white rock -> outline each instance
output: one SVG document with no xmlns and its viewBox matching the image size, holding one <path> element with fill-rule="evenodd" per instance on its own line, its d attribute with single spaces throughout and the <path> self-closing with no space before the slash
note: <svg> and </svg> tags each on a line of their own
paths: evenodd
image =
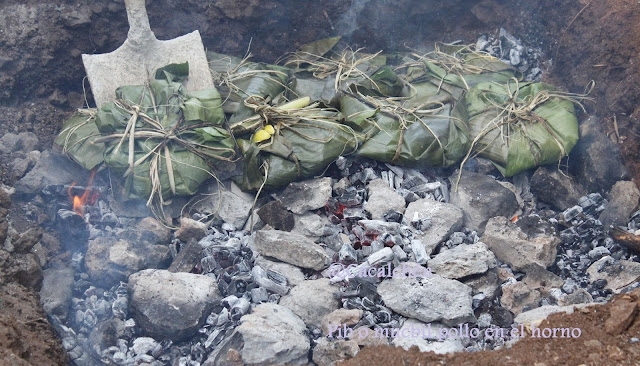
<svg viewBox="0 0 640 366">
<path fill-rule="evenodd" d="M 275 258 L 279 260 L 299 267 L 312 269 L 320 271 L 329 265 L 330 259 L 323 248 L 309 239 L 301 235 L 288 232 L 273 230 L 260 230 L 254 233 L 253 244 L 256 250 L 262 255 Z"/>
<path fill-rule="evenodd" d="M 149 337 L 139 337 L 134 339 L 132 348 L 134 352 L 134 354 L 138 355 L 142 355 L 150 353 L 159 343 L 154 339 Z"/>
<path fill-rule="evenodd" d="M 542 235 L 534 238 L 530 238 L 515 225 L 509 221 L 506 217 L 494 217 L 487 222 L 484 234 L 481 239 L 496 256 L 499 260 L 510 265 L 513 270 L 520 270 L 530 263 L 535 263 L 545 268 L 553 264 L 556 258 L 557 245 L 561 242 L 557 237 Z"/>
<path fill-rule="evenodd" d="M 416 215 L 431 219 L 431 225 L 424 231 L 420 232 L 416 232 L 416 239 L 420 240 L 424 245 L 427 254 L 430 255 L 439 243 L 447 239 L 453 232 L 458 231 L 462 228 L 464 220 L 462 210 L 453 205 L 428 199 L 421 199 L 409 204 L 404 214 L 403 223 L 409 226 L 411 222 Z"/>
<path fill-rule="evenodd" d="M 404 214 L 405 206 L 405 201 L 403 197 L 394 190 L 382 179 L 376 179 L 368 183 L 367 189 L 369 193 L 368 200 L 364 203 L 363 208 L 371 214 L 372 219 L 379 220 L 384 218 L 384 214 L 390 211 L 396 211 Z"/>
<path fill-rule="evenodd" d="M 469 245 L 461 245 L 457 246 L 452 249 L 444 251 L 428 261 L 428 265 L 434 273 L 446 278 L 457 279 L 476 274 L 480 274 L 486 272 L 487 270 L 496 266 L 496 260 L 495 256 L 487 247 L 484 243 L 478 243 Z"/>
<path fill-rule="evenodd" d="M 324 235 L 325 235 L 325 226 L 329 224 L 329 222 L 326 216 L 321 216 L 310 212 L 308 212 L 301 215 L 294 215 L 295 224 L 292 232 L 311 238 L 315 240 Z"/>
<path fill-rule="evenodd" d="M 627 286 L 640 280 L 640 263 L 626 260 L 615 261 L 611 256 L 606 256 L 595 262 L 586 271 L 590 276 L 589 280 L 592 282 L 601 279 L 607 280 L 607 284 L 605 288 L 610 289 L 617 293 L 619 292 Z"/>
<path fill-rule="evenodd" d="M 417 277 L 405 277 L 395 276 L 382 282 L 378 287 L 378 291 L 387 307 L 407 317 L 414 318 L 426 322 L 441 322 L 446 325 L 454 325 L 475 320 L 472 305 L 471 288 L 457 281 L 448 279 L 436 275 L 432 275 L 425 278 Z"/>
<path fill-rule="evenodd" d="M 338 288 L 331 285 L 328 279 L 320 279 L 316 280 L 306 280 L 290 290 L 289 294 L 282 297 L 279 304 L 289 309 L 298 316 L 308 325 L 321 326 L 323 317 L 335 310 L 339 308 L 340 304 L 334 295 Z"/>
<path fill-rule="evenodd" d="M 415 345 L 422 352 L 433 352 L 437 354 L 443 354 L 463 351 L 464 349 L 461 339 L 452 337 L 446 337 L 439 341 L 440 328 L 444 328 L 444 326 L 434 323 L 426 324 L 415 319 L 408 318 L 398 332 L 398 336 L 393 339 L 392 345 L 408 350 Z M 411 336 L 403 336 L 411 333 Z M 420 332 L 415 330 L 420 328 Z"/>
<path fill-rule="evenodd" d="M 138 272 L 129 277 L 128 289 L 130 296 L 130 305 L 133 316 L 139 326 L 148 334 L 155 337 L 177 340 L 192 336 L 202 326 L 213 307 L 215 301 L 221 298 L 215 280 L 208 276 L 198 275 L 187 273 L 172 273 L 165 270 L 155 270 L 151 269 Z"/>
<path fill-rule="evenodd" d="M 236 330 L 243 337 L 244 345 L 241 351 L 242 361 L 246 364 L 269 365 L 282 365 L 286 364 L 295 365 L 307 364 L 308 360 L 308 354 L 310 347 L 309 339 L 305 333 L 306 329 L 304 322 L 287 308 L 278 304 L 266 303 L 257 306 L 252 313 L 244 316 L 240 319 L 241 324 Z"/>
<path fill-rule="evenodd" d="M 266 270 L 271 270 L 277 272 L 282 275 L 286 277 L 289 285 L 294 286 L 300 283 L 306 279 L 303 273 L 299 268 L 284 262 L 278 262 L 269 260 L 261 256 L 255 259 L 255 265 L 261 267 Z"/>
<path fill-rule="evenodd" d="M 288 209 L 297 214 L 302 214 L 307 211 L 318 209 L 324 207 L 332 193 L 331 182 L 331 178 L 325 177 L 321 178 L 290 183 L 280 196 L 280 200 Z"/>
</svg>

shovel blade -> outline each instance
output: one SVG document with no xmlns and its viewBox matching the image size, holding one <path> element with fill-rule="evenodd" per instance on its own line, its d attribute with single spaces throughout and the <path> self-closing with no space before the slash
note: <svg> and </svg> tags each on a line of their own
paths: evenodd
<svg viewBox="0 0 640 366">
<path fill-rule="evenodd" d="M 115 99 L 115 92 L 118 87 L 128 85 L 143 85 L 153 79 L 158 68 L 174 63 L 180 63 L 189 62 L 189 76 L 185 84 L 186 91 L 193 91 L 214 87 L 213 81 L 200 35 L 198 30 L 171 40 L 161 40 L 151 39 L 143 44 L 134 44 L 127 39 L 124 44 L 111 53 L 91 55 L 83 54 L 82 58 L 94 98 L 98 108 Z"/>
</svg>

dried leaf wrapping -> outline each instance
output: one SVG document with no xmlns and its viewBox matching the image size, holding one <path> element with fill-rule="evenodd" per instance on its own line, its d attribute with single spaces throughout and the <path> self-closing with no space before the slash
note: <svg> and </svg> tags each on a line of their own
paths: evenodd
<svg viewBox="0 0 640 366">
<path fill-rule="evenodd" d="M 95 123 L 95 114 L 97 112 L 93 109 L 83 109 L 78 111 L 63 123 L 62 130 L 53 143 L 72 160 L 86 169 L 90 170 L 102 163 L 104 159 L 105 144 L 94 141 L 101 136 Z"/>
<path fill-rule="evenodd" d="M 569 154 L 579 138 L 577 118 L 572 100 L 563 93 L 559 93 L 550 85 L 542 83 L 518 83 L 514 80 L 506 84 L 491 83 L 480 83 L 466 95 L 465 101 L 469 115 L 470 136 L 474 140 L 473 153 L 491 160 L 503 175 L 508 177 L 528 169 L 557 162 Z"/>
<path fill-rule="evenodd" d="M 244 157 L 244 171 L 242 176 L 237 179 L 239 185 L 245 190 L 274 189 L 284 186 L 293 181 L 308 178 L 322 172 L 341 155 L 353 153 L 363 138 L 350 128 L 340 122 L 341 117 L 339 111 L 317 108 L 317 103 L 304 107 L 284 110 L 277 107 L 268 107 L 268 112 L 263 109 L 262 114 L 250 118 L 255 133 L 263 131 L 267 120 L 275 129 L 270 139 L 256 143 L 250 141 L 253 139 L 239 139 L 238 144 Z M 239 134 L 248 132 L 246 123 Z"/>
<path fill-rule="evenodd" d="M 358 155 L 384 162 L 405 166 L 422 168 L 427 167 L 446 167 L 457 163 L 467 151 L 469 146 L 468 129 L 466 123 L 466 110 L 463 103 L 456 103 L 448 93 L 437 90 L 436 86 L 426 83 L 413 86 L 413 96 L 409 98 L 390 100 L 366 98 L 362 96 L 346 95 L 341 98 L 340 108 L 346 119 L 346 123 L 366 135 L 367 139 L 357 151 Z"/>
<path fill-rule="evenodd" d="M 224 120 L 219 93 L 214 88 L 191 92 L 185 92 L 181 83 L 183 68 L 172 67 L 160 70 L 156 75 L 158 79 L 151 81 L 148 86 L 124 86 L 117 89 L 116 100 L 105 105 L 96 115 L 95 124 L 103 137 L 98 140 L 108 143 L 104 157 L 105 163 L 118 177 L 122 177 L 127 199 L 144 198 L 150 201 L 155 194 L 162 200 L 172 196 L 193 195 L 204 181 L 212 177 L 211 166 L 218 160 L 231 160 L 235 155 L 233 138 L 222 126 Z"/>
</svg>

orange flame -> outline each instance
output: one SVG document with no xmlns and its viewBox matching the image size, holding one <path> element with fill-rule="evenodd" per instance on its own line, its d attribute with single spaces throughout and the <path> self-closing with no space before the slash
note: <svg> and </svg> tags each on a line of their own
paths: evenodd
<svg viewBox="0 0 640 366">
<path fill-rule="evenodd" d="M 96 172 L 95 167 L 91 172 L 86 189 L 83 193 L 82 196 L 72 195 L 71 190 L 76 184 L 76 182 L 73 182 L 68 189 L 68 193 L 69 197 L 73 203 L 73 211 L 79 215 L 84 217 L 84 209 L 87 204 L 94 204 L 98 197 L 97 193 L 96 195 L 91 195 L 91 189 Z"/>
</svg>

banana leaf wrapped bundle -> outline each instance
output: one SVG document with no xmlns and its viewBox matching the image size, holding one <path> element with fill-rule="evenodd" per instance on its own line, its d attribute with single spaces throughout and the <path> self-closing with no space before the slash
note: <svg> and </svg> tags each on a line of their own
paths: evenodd
<svg viewBox="0 0 640 366">
<path fill-rule="evenodd" d="M 577 117 L 575 113 L 574 102 L 582 107 L 579 100 L 586 99 L 584 95 L 571 94 L 558 91 L 552 86 L 544 83 L 520 83 L 515 78 L 505 84 L 491 83 L 479 83 L 464 97 L 469 115 L 469 125 L 472 147 L 467 156 L 475 155 L 490 159 L 506 178 L 528 169 L 556 162 L 567 156 L 579 138 Z"/>
<path fill-rule="evenodd" d="M 94 108 L 89 108 L 85 109 L 78 109 L 75 114 L 68 119 L 64 121 L 61 132 L 54 141 L 54 148 L 58 151 L 66 154 L 68 158 L 87 170 L 91 170 L 100 164 L 104 161 L 105 144 L 96 142 L 101 136 L 95 123 L 95 116 L 98 110 Z"/>
<path fill-rule="evenodd" d="M 474 51 L 475 46 L 463 45 L 455 45 L 436 43 L 434 51 L 422 55 L 414 53 L 406 57 L 405 61 L 401 68 L 406 70 L 407 80 L 413 84 L 429 82 L 450 93 L 456 100 L 460 100 L 466 92 L 479 83 L 484 82 L 490 82 L 505 83 L 513 78 L 522 79 L 521 73 L 502 61 L 484 52 Z"/>
<path fill-rule="evenodd" d="M 156 197 L 159 203 L 170 197 L 195 194 L 201 184 L 212 176 L 216 161 L 232 161 L 235 156 L 235 143 L 229 132 L 223 127 L 224 117 L 219 94 L 215 88 L 186 93 L 181 82 L 188 74 L 188 64 L 171 64 L 157 71 L 155 80 L 144 86 L 124 86 L 116 89 L 116 100 L 105 105 L 98 111 L 88 116 L 76 115 L 66 122 L 62 132 L 57 140 L 72 159 L 86 168 L 91 168 L 103 162 L 117 176 L 121 177 L 126 199 L 147 199 L 150 205 Z"/>
<path fill-rule="evenodd" d="M 450 94 L 438 90 L 437 86 L 427 83 L 411 87 L 412 96 L 401 98 L 378 98 L 362 95 L 346 94 L 341 98 L 340 108 L 345 117 L 345 123 L 366 136 L 365 141 L 357 151 L 358 155 L 384 162 L 405 166 L 421 168 L 430 167 L 448 167 L 458 162 L 468 150 L 469 144 L 466 110 L 464 104 L 456 102 Z"/>
<path fill-rule="evenodd" d="M 286 185 L 290 182 L 311 177 L 322 172 L 341 155 L 353 153 L 363 138 L 349 127 L 341 123 L 341 114 L 336 109 L 320 108 L 319 103 L 312 103 L 308 96 L 277 106 L 271 106 L 259 98 L 250 98 L 244 103 L 256 111 L 256 115 L 230 126 L 235 137 L 244 136 L 236 140 L 244 157 L 244 172 L 236 181 L 243 190 L 277 189 Z"/>
<path fill-rule="evenodd" d="M 289 78 L 290 71 L 287 67 L 249 61 L 250 55 L 244 58 L 230 56 L 213 52 L 207 52 L 207 57 L 214 81 L 222 95 L 224 112 L 232 115 L 231 122 L 242 120 L 252 115 L 254 111 L 244 105 L 244 100 L 251 96 L 256 96 L 271 101 L 284 92 Z"/>
<path fill-rule="evenodd" d="M 288 95 L 291 99 L 303 96 L 309 96 L 312 100 L 321 102 L 328 106 L 337 106 L 339 102 L 339 95 L 341 91 L 357 92 L 366 95 L 391 97 L 401 95 L 404 84 L 391 67 L 387 65 L 390 56 L 383 55 L 379 52 L 374 54 L 367 54 L 358 50 L 354 51 L 347 47 L 339 47 L 340 37 L 333 37 L 313 42 L 304 46 L 285 60 L 284 65 L 291 68 L 294 76 L 288 86 Z"/>
</svg>

